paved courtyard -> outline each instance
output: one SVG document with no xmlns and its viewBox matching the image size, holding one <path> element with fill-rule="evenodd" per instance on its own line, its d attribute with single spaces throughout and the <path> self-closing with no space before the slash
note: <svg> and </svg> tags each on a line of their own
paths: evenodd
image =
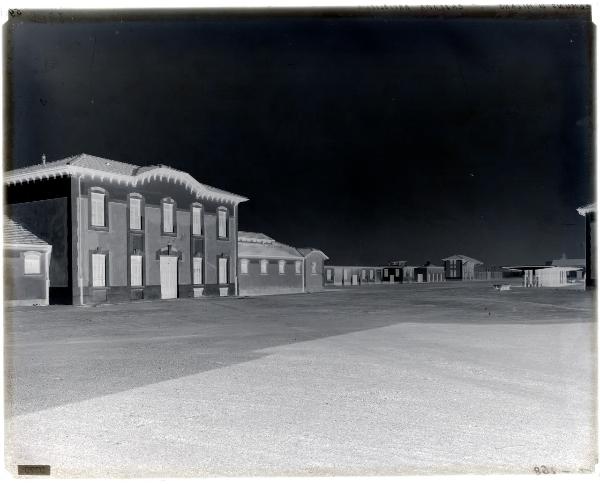
<svg viewBox="0 0 600 484">
<path fill-rule="evenodd" d="M 575 288 L 494 290 L 489 283 L 374 286 L 303 295 L 144 302 L 86 308 L 58 307 L 13 309 L 5 314 L 7 464 L 14 473 L 17 464 L 50 464 L 53 476 L 150 476 L 382 474 L 446 472 L 533 472 L 534 466 L 551 466 L 558 472 L 590 471 L 594 461 L 596 328 L 592 294 Z"/>
</svg>

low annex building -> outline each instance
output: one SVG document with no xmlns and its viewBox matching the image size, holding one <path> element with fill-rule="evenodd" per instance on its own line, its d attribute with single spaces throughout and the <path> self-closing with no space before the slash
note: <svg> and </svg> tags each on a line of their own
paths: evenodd
<svg viewBox="0 0 600 484">
<path fill-rule="evenodd" d="M 299 248 L 298 251 L 304 258 L 304 272 L 305 276 L 304 285 L 305 292 L 313 292 L 322 291 L 324 286 L 324 267 L 325 261 L 329 259 L 327 255 L 318 249 L 312 248 Z"/>
<path fill-rule="evenodd" d="M 52 246 L 37 236 L 21 224 L 16 221 L 4 216 L 4 296 L 5 302 L 8 306 L 49 305 L 49 280 Z"/>
<path fill-rule="evenodd" d="M 511 271 L 515 271 L 521 274 L 523 278 L 523 287 L 557 287 L 569 285 L 570 279 L 568 276 L 569 272 L 577 270 L 578 267 L 542 265 L 523 265 L 521 266 L 509 266 L 504 268 Z"/>
<path fill-rule="evenodd" d="M 162 298 L 166 299 L 207 295 L 232 295 L 236 294 L 238 205 L 248 198 L 200 183 L 187 173 L 164 165 L 140 166 L 83 154 L 62 159 L 8 171 L 4 177 L 8 213 L 26 224 L 29 230 L 52 245 L 49 297 L 50 303 L 81 304 Z"/>
<path fill-rule="evenodd" d="M 328 265 L 324 266 L 325 274 L 325 284 L 338 286 L 349 285 L 375 284 L 382 283 L 383 268 L 379 266 L 341 266 Z"/>
<path fill-rule="evenodd" d="M 240 231 L 238 235 L 239 295 L 258 295 L 300 293 L 304 292 L 305 262 L 304 256 L 295 248 L 279 242 L 261 233 Z"/>
</svg>

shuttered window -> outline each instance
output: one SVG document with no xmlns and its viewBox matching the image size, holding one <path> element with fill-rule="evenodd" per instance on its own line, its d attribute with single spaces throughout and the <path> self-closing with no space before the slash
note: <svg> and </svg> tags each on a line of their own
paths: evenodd
<svg viewBox="0 0 600 484">
<path fill-rule="evenodd" d="M 104 203 L 105 196 L 103 193 L 95 192 L 91 192 L 91 226 L 98 226 L 102 227 L 105 226 L 105 216 Z"/>
<path fill-rule="evenodd" d="M 302 268 L 302 261 L 296 261 L 295 264 L 295 270 L 296 274 L 301 274 Z"/>
<path fill-rule="evenodd" d="M 218 210 L 218 237 L 223 238 L 227 238 L 227 210 L 222 208 Z"/>
<path fill-rule="evenodd" d="M 198 206 L 192 206 L 192 235 L 202 235 L 202 207 Z"/>
<path fill-rule="evenodd" d="M 93 287 L 106 287 L 106 278 L 105 276 L 106 266 L 105 262 L 106 258 L 105 254 L 92 254 L 92 279 Z"/>
<path fill-rule="evenodd" d="M 266 260 L 261 260 L 260 264 L 261 266 L 261 274 L 267 274 L 268 270 L 268 261 Z"/>
<path fill-rule="evenodd" d="M 193 260 L 193 284 L 197 285 L 202 284 L 203 284 L 203 258 L 201 257 L 194 257 Z"/>
<path fill-rule="evenodd" d="M 228 259 L 226 258 L 219 258 L 218 262 L 219 276 L 219 284 L 227 284 L 228 282 Z"/>
<path fill-rule="evenodd" d="M 130 280 L 131 286 L 143 286 L 142 279 L 142 255 L 130 255 Z"/>
<path fill-rule="evenodd" d="M 141 199 L 132 197 L 130 200 L 130 230 L 141 230 Z"/>
<path fill-rule="evenodd" d="M 163 231 L 166 233 L 174 233 L 173 216 L 173 209 L 174 207 L 172 203 L 162 203 L 163 219 Z"/>
<path fill-rule="evenodd" d="M 248 274 L 248 267 L 249 263 L 248 259 L 242 259 L 240 263 L 240 270 L 241 274 Z"/>
<path fill-rule="evenodd" d="M 24 257 L 24 274 L 41 274 L 41 254 L 37 252 L 25 252 Z"/>
</svg>

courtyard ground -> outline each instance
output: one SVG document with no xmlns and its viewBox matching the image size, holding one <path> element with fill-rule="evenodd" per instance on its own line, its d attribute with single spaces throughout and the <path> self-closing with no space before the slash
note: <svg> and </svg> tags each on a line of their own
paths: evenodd
<svg viewBox="0 0 600 484">
<path fill-rule="evenodd" d="M 571 288 L 494 290 L 488 282 L 359 287 L 304 295 L 143 302 L 83 308 L 60 307 L 12 309 L 5 314 L 6 414 L 6 464 L 13 473 L 17 464 L 50 464 L 53 476 L 159 476 L 384 474 L 450 472 L 531 472 L 541 464 L 560 472 L 592 471 L 595 458 L 596 327 L 593 293 Z"/>
</svg>

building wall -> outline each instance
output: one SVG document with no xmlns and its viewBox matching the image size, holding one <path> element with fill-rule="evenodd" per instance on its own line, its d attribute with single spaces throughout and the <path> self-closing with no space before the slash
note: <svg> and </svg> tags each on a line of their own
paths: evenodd
<svg viewBox="0 0 600 484">
<path fill-rule="evenodd" d="M 382 282 L 393 283 L 403 283 L 403 268 L 396 266 L 388 266 L 383 268 L 382 275 Z"/>
<path fill-rule="evenodd" d="M 597 274 L 596 259 L 597 242 L 596 241 L 596 212 L 591 212 L 586 214 L 586 288 L 592 288 L 596 287 L 596 278 Z"/>
<path fill-rule="evenodd" d="M 48 274 L 46 270 L 48 262 L 48 254 L 40 251 L 35 251 L 41 254 L 40 262 L 41 274 L 24 274 L 24 255 L 27 250 L 21 250 L 5 248 L 4 253 L 4 299 L 6 304 L 11 305 L 43 305 L 47 304 Z"/>
<path fill-rule="evenodd" d="M 152 191 L 144 191 L 143 187 L 129 188 L 89 182 L 81 185 L 82 197 L 76 196 L 78 201 L 76 213 L 77 220 L 74 231 L 74 245 L 81 254 L 75 266 L 81 268 L 77 274 L 83 286 L 83 302 L 122 301 L 134 299 L 157 299 L 161 297 L 160 276 L 160 255 L 168 252 L 178 256 L 178 297 L 194 297 L 194 286 L 198 295 L 219 295 L 222 288 L 228 296 L 235 294 L 235 252 L 237 236 L 237 226 L 234 206 L 198 200 L 178 187 L 164 183 Z M 108 224 L 107 229 L 90 227 L 89 190 L 92 186 L 107 189 L 107 208 Z M 99 249 L 108 253 L 107 289 L 92 289 L 90 268 L 91 258 L 90 252 Z M 143 196 L 142 211 L 142 231 L 129 231 L 129 204 L 127 196 L 131 193 L 138 193 Z M 167 196 L 175 201 L 175 235 L 162 234 L 162 215 L 160 201 Z M 130 257 L 136 247 L 143 256 L 143 288 L 133 288 L 130 284 Z M 203 236 L 191 239 L 191 205 L 194 201 L 203 205 Z M 203 255 L 203 285 L 192 286 L 192 246 Z M 217 239 L 217 208 L 224 205 L 228 210 L 228 238 Z M 218 257 L 229 257 L 229 283 L 218 285 Z M 73 292 L 73 303 L 79 304 L 79 288 L 77 284 Z"/>
<path fill-rule="evenodd" d="M 352 285 L 373 284 L 382 283 L 382 268 L 371 266 L 334 266 L 324 265 L 324 285 Z M 329 277 L 330 273 L 332 277 Z"/>
<path fill-rule="evenodd" d="M 278 294 L 303 293 L 303 273 L 295 274 L 295 260 L 286 260 L 285 274 L 279 274 L 279 261 L 268 259 L 267 274 L 261 274 L 260 269 L 260 258 L 257 259 L 240 256 L 239 260 L 248 259 L 248 273 L 243 275 L 238 267 L 238 273 L 239 295 L 259 295 Z"/>
<path fill-rule="evenodd" d="M 324 286 L 324 267 L 325 259 L 319 252 L 310 252 L 305 258 L 304 268 L 306 276 L 305 278 L 306 290 L 308 292 L 321 291 Z M 316 272 L 313 274 L 312 267 L 313 263 L 316 264 Z"/>
</svg>

